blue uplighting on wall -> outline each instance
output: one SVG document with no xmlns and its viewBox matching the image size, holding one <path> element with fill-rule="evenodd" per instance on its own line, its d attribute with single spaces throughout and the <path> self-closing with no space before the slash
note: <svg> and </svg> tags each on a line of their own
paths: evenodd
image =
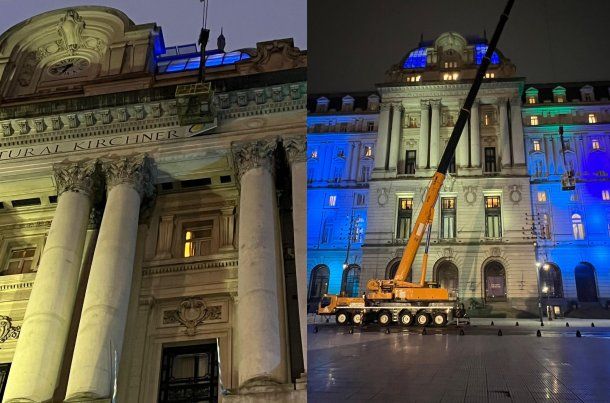
<svg viewBox="0 0 610 403">
<path fill-rule="evenodd" d="M 409 69 L 418 68 L 425 68 L 427 61 L 427 47 L 421 47 L 417 49 L 412 51 L 407 58 L 403 64 L 403 68 Z"/>
<path fill-rule="evenodd" d="M 475 63 L 479 66 L 482 62 L 483 57 L 484 57 L 488 47 L 486 44 L 476 44 L 475 47 Z M 500 63 L 500 59 L 497 53 L 495 51 L 492 55 L 491 60 L 491 64 L 498 64 Z"/>
</svg>

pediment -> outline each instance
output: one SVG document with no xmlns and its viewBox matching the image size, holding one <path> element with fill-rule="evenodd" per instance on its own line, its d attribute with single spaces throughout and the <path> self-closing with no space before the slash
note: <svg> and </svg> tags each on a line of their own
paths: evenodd
<svg viewBox="0 0 610 403">
<path fill-rule="evenodd" d="M 154 73 L 152 60 L 155 47 L 160 48 L 163 40 L 160 28 L 153 24 L 137 25 L 119 10 L 98 6 L 82 6 L 51 11 L 39 15 L 22 22 L 0 35 L 0 99 L 6 99 L 27 97 L 48 92 L 73 91 L 82 87 L 83 83 L 125 74 L 142 73 Z"/>
</svg>

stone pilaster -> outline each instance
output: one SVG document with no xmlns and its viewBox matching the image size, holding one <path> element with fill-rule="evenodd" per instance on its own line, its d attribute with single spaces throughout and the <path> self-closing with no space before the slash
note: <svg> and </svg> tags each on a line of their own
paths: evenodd
<svg viewBox="0 0 610 403">
<path fill-rule="evenodd" d="M 456 163 L 457 167 L 463 168 L 468 166 L 469 156 L 468 143 L 469 143 L 468 139 L 469 131 L 468 124 L 466 124 L 463 129 L 461 135 L 457 148 L 456 153 Z M 464 105 L 464 100 L 459 100 L 459 106 L 460 108 Z"/>
<path fill-rule="evenodd" d="M 300 330 L 304 364 L 305 371 L 307 371 L 307 297 L 307 191 L 306 182 L 307 176 L 306 153 L 306 144 L 305 137 L 291 138 L 285 145 L 291 169 L 292 181 L 293 217 L 295 258 L 297 277 L 297 286 L 299 313 Z M 354 166 L 357 166 L 360 149 L 360 143 L 355 149 L 356 156 L 352 158 Z"/>
<path fill-rule="evenodd" d="M 220 226 L 220 240 L 219 251 L 230 251 L 235 250 L 234 241 L 235 212 L 235 208 L 234 203 L 227 203 L 227 206 L 221 209 Z"/>
<path fill-rule="evenodd" d="M 375 160 L 374 170 L 385 170 L 386 166 L 388 150 L 388 135 L 390 115 L 390 104 L 381 104 L 378 128 L 378 133 L 376 145 Z"/>
<path fill-rule="evenodd" d="M 430 168 L 436 168 L 439 162 L 440 144 L 440 112 L 441 100 L 430 100 L 432 112 L 431 123 L 430 148 Z"/>
<path fill-rule="evenodd" d="M 470 150 L 471 166 L 476 168 L 481 167 L 481 157 L 480 134 L 480 129 L 479 106 L 479 100 L 475 100 L 473 104 L 471 109 L 470 122 L 470 132 L 471 148 Z"/>
<path fill-rule="evenodd" d="M 237 339 L 238 351 L 236 357 L 239 388 L 245 388 L 282 384 L 286 382 L 286 366 L 287 362 L 285 336 L 282 331 L 283 327 L 284 314 L 280 300 L 279 242 L 275 188 L 271 169 L 273 152 L 276 146 L 276 140 L 271 141 L 261 140 L 249 143 L 236 144 L 233 151 L 234 159 L 240 179 L 240 221 L 238 257 L 239 264 L 237 320 Z"/>
<path fill-rule="evenodd" d="M 511 112 L 511 117 L 510 115 L 511 123 L 512 142 L 513 152 L 513 160 L 515 165 L 525 165 L 525 157 L 524 142 L 523 125 L 521 113 L 521 102 L 520 98 L 511 98 L 510 102 Z"/>
<path fill-rule="evenodd" d="M 396 174 L 397 168 L 398 155 L 400 148 L 400 136 L 401 132 L 402 116 L 404 108 L 401 104 L 395 104 L 393 107 L 391 135 L 389 157 L 388 169 Z"/>
<path fill-rule="evenodd" d="M 172 257 L 171 249 L 172 243 L 172 234 L 174 223 L 174 215 L 166 215 L 160 217 L 155 258 L 158 259 L 168 259 Z"/>
<path fill-rule="evenodd" d="M 502 166 L 512 166 L 511 156 L 510 141 L 510 137 L 508 125 L 507 99 L 503 98 L 498 99 L 499 117 L 499 125 L 500 133 L 501 149 L 500 153 Z"/>
<path fill-rule="evenodd" d="M 34 402 L 51 401 L 56 387 L 63 358 L 75 301 L 84 245 L 91 207 L 91 199 L 98 164 L 94 161 L 79 163 L 65 163 L 54 165 L 53 169 L 59 196 L 57 206 L 28 303 L 20 335 L 13 360 L 3 402 Z"/>
<path fill-rule="evenodd" d="M 152 195 L 153 183 L 153 171 L 150 159 L 145 156 L 135 156 L 103 161 L 102 167 L 106 180 L 108 193 L 106 205 L 94 254 L 77 335 L 66 395 L 66 401 L 90 401 L 96 399 L 109 399 L 113 393 L 113 385 L 118 373 L 127 317 L 127 311 L 131 286 L 136 246 L 140 205 L 142 198 Z"/>
<path fill-rule="evenodd" d="M 429 119 L 430 110 L 429 105 L 429 101 L 425 100 L 421 100 L 420 132 L 418 149 L 417 156 L 417 169 L 425 169 L 427 166 L 429 151 L 429 132 L 430 128 Z"/>
</svg>

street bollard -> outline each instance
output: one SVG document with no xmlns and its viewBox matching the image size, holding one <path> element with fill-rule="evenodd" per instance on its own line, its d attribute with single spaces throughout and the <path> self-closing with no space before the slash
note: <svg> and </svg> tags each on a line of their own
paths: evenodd
<svg viewBox="0 0 610 403">
<path fill-rule="evenodd" d="M 465 334 L 464 330 L 460 328 L 460 330 L 459 335 L 464 336 L 462 335 L 466 335 Z"/>
<path fill-rule="evenodd" d="M 353 327 L 350 327 L 350 329 L 348 331 L 349 334 L 353 334 L 354 332 L 354 331 Z"/>
<path fill-rule="evenodd" d="M 538 329 L 536 333 L 537 338 L 538 337 L 541 337 L 541 331 Z"/>
<path fill-rule="evenodd" d="M 502 336 L 502 331 L 500 328 L 498 331 L 498 336 Z"/>
<path fill-rule="evenodd" d="M 581 337 L 581 332 L 578 330 L 577 329 L 576 336 L 577 337 Z"/>
<path fill-rule="evenodd" d="M 386 335 L 387 334 L 390 334 L 390 330 L 388 326 L 385 330 Z"/>
<path fill-rule="evenodd" d="M 427 333 L 426 328 L 423 328 L 422 333 L 422 335 L 426 335 Z"/>
<path fill-rule="evenodd" d="M 515 325 L 515 326 L 519 326 L 519 322 L 517 321 Z"/>
<path fill-rule="evenodd" d="M 569 322 L 566 322 L 566 327 L 570 327 Z"/>
<path fill-rule="evenodd" d="M 494 326 L 494 321 L 491 321 L 491 324 L 489 325 Z"/>
<path fill-rule="evenodd" d="M 313 329 L 313 333 L 318 333 L 318 327 L 316 324 Z"/>
<path fill-rule="evenodd" d="M 595 327 L 594 323 L 592 321 L 591 326 L 591 327 Z"/>
</svg>

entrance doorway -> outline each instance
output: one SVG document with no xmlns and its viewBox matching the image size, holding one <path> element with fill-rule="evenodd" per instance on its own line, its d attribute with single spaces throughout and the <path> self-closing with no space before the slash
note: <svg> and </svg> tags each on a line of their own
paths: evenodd
<svg viewBox="0 0 610 403">
<path fill-rule="evenodd" d="M 575 278 L 578 300 L 581 302 L 597 302 L 598 300 L 596 280 L 594 267 L 590 264 L 582 261 L 575 269 Z"/>
<path fill-rule="evenodd" d="M 497 261 L 491 261 L 485 265 L 484 270 L 485 300 L 489 302 L 500 301 L 506 301 L 507 294 L 506 287 L 506 276 L 505 269 L 501 263 Z"/>
<path fill-rule="evenodd" d="M 457 266 L 453 263 L 449 261 L 442 261 L 436 269 L 434 278 L 441 288 L 444 288 L 448 290 L 450 296 L 455 297 L 458 295 L 459 285 L 459 274 Z"/>
</svg>

